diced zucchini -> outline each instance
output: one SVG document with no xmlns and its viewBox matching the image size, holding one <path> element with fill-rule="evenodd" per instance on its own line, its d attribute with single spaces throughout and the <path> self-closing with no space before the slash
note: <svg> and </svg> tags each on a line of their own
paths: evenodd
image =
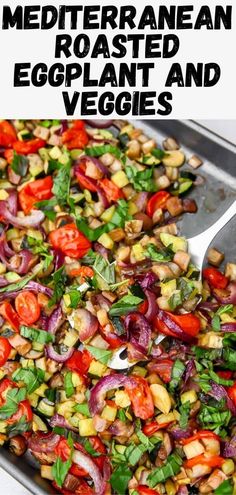
<svg viewBox="0 0 236 495">
<path fill-rule="evenodd" d="M 138 209 L 135 203 L 131 201 L 129 201 L 128 204 L 128 214 L 132 216 L 136 214 L 138 211 Z"/>
<path fill-rule="evenodd" d="M 72 417 L 71 416 L 68 420 L 71 425 L 76 428 L 79 428 L 79 422 L 81 419 L 81 414 L 79 413 L 74 414 Z"/>
<path fill-rule="evenodd" d="M 31 394 L 29 394 L 28 397 L 30 403 L 32 407 L 37 408 L 38 403 L 39 399 L 39 396 L 37 394 L 33 393 Z"/>
<path fill-rule="evenodd" d="M 52 472 L 52 466 L 48 465 L 41 465 L 41 476 L 42 478 L 47 479 L 53 481 L 54 479 Z"/>
<path fill-rule="evenodd" d="M 40 358 L 36 360 L 35 359 L 35 363 L 36 367 L 37 367 L 43 370 L 44 371 L 46 371 L 46 359 L 47 358 L 44 357 Z"/>
<path fill-rule="evenodd" d="M 173 279 L 166 282 L 160 284 L 161 288 L 161 295 L 168 298 L 171 297 L 172 293 L 176 290 L 176 279 Z"/>
<path fill-rule="evenodd" d="M 126 446 L 125 445 L 121 445 L 119 444 L 115 446 L 116 451 L 120 454 L 124 454 L 125 450 L 126 450 Z"/>
<path fill-rule="evenodd" d="M 190 459 L 195 457 L 204 453 L 205 449 L 203 445 L 201 444 L 199 440 L 195 440 L 182 447 L 187 458 L 188 459 Z"/>
<path fill-rule="evenodd" d="M 165 247 L 167 247 L 171 245 L 172 249 L 175 253 L 180 250 L 183 251 L 187 252 L 188 246 L 186 239 L 182 237 L 178 237 L 161 231 L 160 236 L 161 241 Z"/>
<path fill-rule="evenodd" d="M 128 395 L 125 391 L 119 390 L 117 390 L 115 394 L 115 402 L 118 407 L 124 408 L 128 407 L 131 403 L 131 402 Z"/>
<path fill-rule="evenodd" d="M 113 422 L 115 420 L 117 412 L 117 409 L 118 408 L 107 405 L 106 405 L 103 410 L 101 414 L 101 417 L 106 420 L 109 421 Z"/>
<path fill-rule="evenodd" d="M 63 165 L 66 165 L 68 163 L 69 159 L 68 155 L 66 153 L 62 153 L 60 157 L 59 158 L 59 163 Z"/>
<path fill-rule="evenodd" d="M 47 426 L 46 425 L 43 421 L 38 415 L 34 414 L 33 415 L 33 426 L 32 424 L 33 431 L 40 431 L 47 432 L 48 430 Z"/>
<path fill-rule="evenodd" d="M 104 213 L 103 212 L 100 218 L 106 223 L 109 223 L 111 220 L 115 212 L 115 207 L 116 209 L 115 205 L 114 205 L 110 207 L 105 210 Z"/>
<path fill-rule="evenodd" d="M 91 363 L 89 368 L 88 373 L 93 374 L 91 375 L 102 377 L 104 374 L 107 368 L 105 365 L 94 359 L 93 359 Z"/>
<path fill-rule="evenodd" d="M 0 421 L 0 433 L 6 433 L 7 423 L 6 421 Z"/>
<path fill-rule="evenodd" d="M 74 149 L 70 151 L 70 155 L 72 160 L 75 160 L 82 154 L 82 150 L 80 149 Z"/>
<path fill-rule="evenodd" d="M 186 392 L 185 392 L 180 396 L 181 400 L 182 405 L 183 404 L 187 402 L 193 403 L 197 401 L 197 397 L 198 398 L 195 390 L 190 390 Z"/>
<path fill-rule="evenodd" d="M 97 432 L 95 428 L 94 427 L 92 418 L 88 418 L 86 419 L 81 419 L 79 422 L 79 434 L 83 437 L 92 436 L 97 435 Z"/>
<path fill-rule="evenodd" d="M 64 345 L 65 345 L 70 348 L 74 346 L 77 342 L 79 339 L 79 333 L 74 329 L 70 329 L 66 332 L 64 340 Z"/>
<path fill-rule="evenodd" d="M 39 387 L 35 390 L 35 394 L 36 394 L 41 397 L 45 397 L 45 392 L 49 387 L 44 383 L 39 386 L 41 387 Z"/>
<path fill-rule="evenodd" d="M 28 237 L 32 237 L 35 241 L 43 241 L 43 237 L 41 232 L 38 230 L 31 228 L 27 229 L 27 233 L 26 231 Z"/>
<path fill-rule="evenodd" d="M 32 349 L 36 351 L 39 351 L 40 352 L 44 350 L 44 344 L 39 343 L 37 342 L 33 342 L 32 345 Z"/>
<path fill-rule="evenodd" d="M 143 261 L 141 260 L 145 259 L 144 250 L 141 244 L 137 243 L 138 244 L 134 244 L 132 248 L 132 253 L 137 261 Z"/>
<path fill-rule="evenodd" d="M 50 159 L 49 153 L 47 149 L 42 147 L 43 148 L 40 148 L 38 152 L 39 154 L 42 159 L 42 160 L 47 161 Z"/>
<path fill-rule="evenodd" d="M 147 370 L 144 368 L 140 366 L 134 366 L 132 373 L 133 374 L 138 376 L 145 377 L 147 374 Z"/>
<path fill-rule="evenodd" d="M 0 275 L 4 275 L 2 274 L 6 273 L 6 268 L 5 264 L 1 263 L 0 264 Z"/>
<path fill-rule="evenodd" d="M 72 383 L 74 387 L 81 387 L 83 385 L 83 381 L 79 374 L 77 373 L 72 372 Z"/>
<path fill-rule="evenodd" d="M 17 273 L 13 272 L 10 272 L 6 273 L 5 277 L 7 280 L 7 281 L 11 283 L 16 282 L 21 278 Z"/>
<path fill-rule="evenodd" d="M 57 405 L 57 410 L 58 414 L 59 414 L 65 417 L 66 418 L 71 417 L 74 412 L 74 408 L 76 404 L 76 402 L 71 400 L 67 400 L 67 401 Z"/>
<path fill-rule="evenodd" d="M 0 200 L 6 200 L 9 196 L 8 192 L 6 190 L 2 189 L 0 189 Z"/>
<path fill-rule="evenodd" d="M 129 180 L 127 176 L 123 170 L 119 170 L 121 171 L 118 171 L 114 174 L 111 177 L 112 182 L 120 188 L 122 188 L 126 186 L 129 182 Z"/>
<path fill-rule="evenodd" d="M 112 250 L 114 246 L 114 242 L 111 238 L 107 233 L 103 233 L 98 239 L 98 242 L 103 245 L 106 249 Z"/>
<path fill-rule="evenodd" d="M 50 157 L 55 160 L 57 160 L 61 157 L 62 153 L 60 148 L 58 146 L 54 146 L 49 152 Z"/>
<path fill-rule="evenodd" d="M 28 359 L 21 357 L 20 359 L 20 363 L 23 368 L 34 368 L 34 361 L 32 359 Z"/>
<path fill-rule="evenodd" d="M 141 163 L 147 165 L 153 165 L 151 166 L 159 165 L 161 162 L 161 160 L 160 160 L 154 156 L 150 153 L 143 155 L 141 159 L 138 160 L 140 164 Z"/>
<path fill-rule="evenodd" d="M 37 408 L 40 413 L 48 417 L 54 416 L 55 408 L 54 404 L 50 403 L 49 402 L 47 399 L 42 399 L 39 403 Z"/>
<path fill-rule="evenodd" d="M 172 151 L 168 151 L 168 153 L 162 160 L 162 162 L 165 166 L 170 167 L 180 167 L 184 164 L 185 160 L 185 155 L 182 151 L 178 150 L 174 150 Z"/>
</svg>

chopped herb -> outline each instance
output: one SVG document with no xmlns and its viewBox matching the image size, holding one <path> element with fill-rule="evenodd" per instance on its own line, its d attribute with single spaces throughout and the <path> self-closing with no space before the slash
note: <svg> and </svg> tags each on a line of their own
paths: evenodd
<svg viewBox="0 0 236 495">
<path fill-rule="evenodd" d="M 128 487 L 129 482 L 132 477 L 132 472 L 126 464 L 120 464 L 113 472 L 110 478 L 110 482 L 113 489 L 113 490 L 119 494 L 125 494 Z"/>
<path fill-rule="evenodd" d="M 20 334 L 24 337 L 32 341 L 37 342 L 41 344 L 45 344 L 53 342 L 55 337 L 51 334 L 46 331 L 39 329 L 34 328 L 21 325 L 20 330 Z"/>
<path fill-rule="evenodd" d="M 146 257 L 151 258 L 152 261 L 164 262 L 172 260 L 174 256 L 174 252 L 172 251 L 171 246 L 167 246 L 169 247 L 164 250 L 158 249 L 157 248 L 153 243 L 152 245 L 151 243 L 147 245 L 145 253 L 144 253 Z"/>
<path fill-rule="evenodd" d="M 97 275 L 109 286 L 109 284 L 114 284 L 116 280 L 115 277 L 115 262 L 111 263 L 102 256 L 99 253 L 96 257 L 95 262 L 93 265 L 93 268 Z"/>
<path fill-rule="evenodd" d="M 228 480 L 224 480 L 214 492 L 215 495 L 233 495 L 234 491 L 234 488 L 232 479 L 226 479 Z"/>
<path fill-rule="evenodd" d="M 148 483 L 148 484 L 151 488 L 155 487 L 158 483 L 162 483 L 166 481 L 169 477 L 175 476 L 180 472 L 182 463 L 182 458 L 176 453 L 172 453 L 167 459 L 164 465 L 163 466 L 152 470 L 147 479 Z"/>
<path fill-rule="evenodd" d="M 14 150 L 13 155 L 13 159 L 11 163 L 11 167 L 16 174 L 22 177 L 24 177 L 27 173 L 29 162 L 28 158 L 26 156 L 17 154 Z"/>
<path fill-rule="evenodd" d="M 34 392 L 44 381 L 45 374 L 44 371 L 39 368 L 35 367 L 36 368 L 21 368 L 16 370 L 16 372 L 12 375 L 13 379 L 17 382 L 21 381 L 25 384 L 27 389 L 27 393 L 30 394 Z"/>
<path fill-rule="evenodd" d="M 153 168 L 150 168 L 143 171 L 138 171 L 136 167 L 132 165 L 128 165 L 125 169 L 126 174 L 130 182 L 134 187 L 135 191 L 144 191 L 153 192 L 157 191 L 157 187 L 154 181 L 153 180 Z"/>
<path fill-rule="evenodd" d="M 101 453 L 100 453 L 95 450 L 94 449 L 88 439 L 86 439 L 83 443 L 83 445 L 86 450 L 91 456 L 96 457 L 100 457 L 101 455 Z"/>
<path fill-rule="evenodd" d="M 109 144 L 104 144 L 106 145 L 100 145 L 91 147 L 87 147 L 85 150 L 85 154 L 89 156 L 97 157 L 101 156 L 106 153 L 110 153 L 114 155 L 115 157 L 119 159 L 122 155 L 122 153 L 119 149 L 119 148 L 113 145 Z"/>
<path fill-rule="evenodd" d="M 87 345 L 86 348 L 95 359 L 99 361 L 103 364 L 107 365 L 112 356 L 112 351 L 99 348 L 93 346 Z"/>
<path fill-rule="evenodd" d="M 118 316 L 125 315 L 128 313 L 136 310 L 138 305 L 144 300 L 139 297 L 135 296 L 134 296 L 130 294 L 121 298 L 119 301 L 112 305 L 111 309 L 109 311 L 109 315 L 113 317 L 114 316 Z"/>
<path fill-rule="evenodd" d="M 126 423 L 127 421 L 127 417 L 124 410 L 122 409 L 118 409 L 117 415 L 118 419 L 119 419 L 123 422 Z"/>
<path fill-rule="evenodd" d="M 183 362 L 178 359 L 176 359 L 172 368 L 171 377 L 170 387 L 171 391 L 174 391 L 175 388 L 177 388 L 181 380 L 183 374 L 185 370 L 185 366 Z"/>
<path fill-rule="evenodd" d="M 53 260 L 53 255 L 49 253 L 48 247 L 49 246 L 42 241 L 29 236 L 27 236 L 27 245 L 30 247 L 33 254 L 38 254 L 42 257 L 44 258 L 43 265 L 43 269 L 46 271 Z"/>
<path fill-rule="evenodd" d="M 17 412 L 19 403 L 26 399 L 26 388 L 13 388 L 8 391 L 6 395 L 6 400 L 3 406 L 0 407 L 0 419 L 7 419 Z"/>
<path fill-rule="evenodd" d="M 80 413 L 84 415 L 84 416 L 91 417 L 90 411 L 89 410 L 88 403 L 85 403 L 81 404 L 76 404 L 76 406 L 74 408 L 75 411 Z"/>
<path fill-rule="evenodd" d="M 71 397 L 74 393 L 75 390 L 74 387 L 72 380 L 72 372 L 70 371 L 64 375 L 64 385 L 66 396 L 67 398 Z"/>
<path fill-rule="evenodd" d="M 58 457 L 52 467 L 52 474 L 54 478 L 55 481 L 59 487 L 62 487 L 66 477 L 72 464 L 73 446 L 73 441 L 70 433 L 67 440 L 67 441 L 71 450 L 69 459 L 66 461 L 61 461 L 63 460 L 59 457 Z"/>
<path fill-rule="evenodd" d="M 181 429 L 185 430 L 187 428 L 189 417 L 191 406 L 190 402 L 188 401 L 187 401 L 179 407 L 180 417 L 179 424 Z"/>
<path fill-rule="evenodd" d="M 17 436 L 15 435 L 20 435 L 31 430 L 31 424 L 30 422 L 26 422 L 26 416 L 24 415 L 15 423 L 11 424 L 7 426 L 6 432 L 8 437 L 11 438 Z"/>
<path fill-rule="evenodd" d="M 152 150 L 151 154 L 156 158 L 160 160 L 161 160 L 165 157 L 168 156 L 168 152 L 167 154 L 164 150 L 157 148 L 156 148 Z"/>
<path fill-rule="evenodd" d="M 54 290 L 53 295 L 49 302 L 49 307 L 53 306 L 55 304 L 61 299 L 65 291 L 65 286 L 67 277 L 66 276 L 64 270 L 64 265 L 58 269 L 52 276 L 54 285 Z"/>
<path fill-rule="evenodd" d="M 211 325 L 214 331 L 220 331 L 221 327 L 221 321 L 219 316 L 218 315 L 214 315 L 214 316 L 211 321 Z"/>
<path fill-rule="evenodd" d="M 66 294 L 69 294 L 70 298 L 70 303 L 69 307 L 75 309 L 77 308 L 79 303 L 81 300 L 81 293 L 80 291 L 76 289 L 72 289 Z"/>
<path fill-rule="evenodd" d="M 104 225 L 101 226 L 94 229 L 90 228 L 87 223 L 85 219 L 81 217 L 82 218 L 77 218 L 76 223 L 76 224 L 78 228 L 87 238 L 88 239 L 93 242 L 97 240 L 102 234 L 108 232 L 109 228 L 108 224 Z"/>
<path fill-rule="evenodd" d="M 33 279 L 36 275 L 35 273 L 26 277 L 25 277 L 18 281 L 8 285 L 5 287 L 0 288 L 0 293 L 9 292 L 9 293 L 12 292 L 18 291 L 27 285 L 28 282 Z"/>
<path fill-rule="evenodd" d="M 47 218 L 49 218 L 49 220 L 54 221 L 56 217 L 56 213 L 54 209 L 54 208 L 58 203 L 56 198 L 51 198 L 53 199 L 43 200 L 41 201 L 36 203 L 35 205 L 38 209 L 42 210 Z"/>
<path fill-rule="evenodd" d="M 57 202 L 60 206 L 64 206 L 67 204 L 69 195 L 70 186 L 70 182 L 71 178 L 70 179 L 71 164 L 69 160 L 68 163 L 60 168 L 57 175 L 54 179 L 54 183 L 52 191 L 56 197 Z"/>
</svg>

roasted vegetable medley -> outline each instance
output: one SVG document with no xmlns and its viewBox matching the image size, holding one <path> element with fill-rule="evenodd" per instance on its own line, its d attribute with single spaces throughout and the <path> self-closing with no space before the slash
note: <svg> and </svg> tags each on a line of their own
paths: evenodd
<svg viewBox="0 0 236 495">
<path fill-rule="evenodd" d="M 196 202 L 188 197 L 189 190 L 200 186 L 201 180 L 197 169 L 203 163 L 198 156 L 186 157 L 175 139 L 170 137 L 160 144 L 131 124 L 121 121 L 65 121 L 53 120 L 35 121 L 0 121 L 0 442 L 19 457 L 28 450 L 38 462 L 42 477 L 52 483 L 56 493 L 83 495 L 192 495 L 197 494 L 236 495 L 236 353 L 236 264 L 227 263 L 224 274 L 220 266 L 225 256 L 215 248 L 208 253 L 209 266 L 203 270 L 203 280 L 191 260 L 186 239 L 178 233 L 178 221 L 184 214 L 194 214 L 197 210 Z M 115 358 L 122 349 L 125 368 L 115 366 Z"/>
</svg>

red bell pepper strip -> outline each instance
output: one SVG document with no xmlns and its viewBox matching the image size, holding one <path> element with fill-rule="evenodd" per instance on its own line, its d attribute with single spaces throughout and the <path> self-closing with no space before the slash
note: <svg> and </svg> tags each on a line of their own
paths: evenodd
<svg viewBox="0 0 236 495">
<path fill-rule="evenodd" d="M 134 412 L 136 416 L 142 419 L 148 419 L 152 417 L 154 413 L 154 406 L 152 397 L 151 392 L 149 388 L 148 383 L 143 377 L 136 376 L 132 376 L 132 380 L 137 384 L 135 385 L 131 384 L 129 385 L 125 385 L 125 389 L 128 394 L 131 401 Z"/>
<path fill-rule="evenodd" d="M 19 193 L 19 202 L 21 207 L 25 214 L 29 213 L 37 202 L 44 200 L 50 199 L 53 195 L 52 191 L 53 185 L 53 181 L 51 176 L 41 179 L 36 180 L 27 184 Z"/>
<path fill-rule="evenodd" d="M 142 430 L 145 435 L 148 436 L 148 437 L 153 435 L 153 434 L 161 429 L 165 428 L 171 424 L 172 423 L 168 422 L 160 424 L 155 421 L 145 424 Z"/>
<path fill-rule="evenodd" d="M 220 441 L 220 437 L 218 435 L 211 431 L 207 430 L 201 430 L 197 432 L 197 433 L 190 437 L 182 440 L 181 443 L 184 445 L 186 445 L 192 442 L 193 441 L 201 439 L 208 438 L 214 439 Z"/>
<path fill-rule="evenodd" d="M 0 122 L 0 146 L 6 148 L 12 147 L 13 143 L 17 140 L 16 132 L 14 128 L 8 121 L 4 120 L 5 121 Z"/>
<path fill-rule="evenodd" d="M 75 224 L 71 223 L 57 229 L 53 231 L 49 234 L 49 241 L 55 249 L 59 249 L 61 251 L 67 256 L 77 259 L 81 258 L 87 253 L 91 246 L 90 242 L 77 228 Z"/>
<path fill-rule="evenodd" d="M 36 138 L 31 140 L 25 141 L 17 141 L 13 143 L 13 148 L 18 154 L 27 155 L 32 153 L 36 153 L 39 149 L 45 146 L 46 142 L 45 140 L 38 138 Z"/>
<path fill-rule="evenodd" d="M 229 282 L 229 279 L 223 274 L 220 271 L 213 267 L 209 268 L 205 268 L 203 271 L 203 278 L 208 282 L 210 286 L 216 289 L 225 289 Z"/>
<path fill-rule="evenodd" d="M 152 196 L 149 200 L 147 204 L 146 211 L 147 215 L 152 218 L 153 215 L 156 210 L 160 208 L 161 209 L 165 209 L 167 200 L 169 199 L 171 195 L 166 191 L 159 191 L 153 195 Z"/>
<path fill-rule="evenodd" d="M 0 306 L 0 314 L 11 326 L 16 332 L 19 332 L 20 324 L 20 319 L 18 315 L 14 309 L 8 301 L 4 301 Z"/>
<path fill-rule="evenodd" d="M 188 459 L 184 464 L 184 468 L 191 468 L 199 464 L 206 465 L 213 468 L 219 467 L 223 466 L 222 465 L 225 461 L 225 459 L 217 455 L 209 457 L 203 454 L 200 455 L 195 457 L 191 459 Z"/>
</svg>

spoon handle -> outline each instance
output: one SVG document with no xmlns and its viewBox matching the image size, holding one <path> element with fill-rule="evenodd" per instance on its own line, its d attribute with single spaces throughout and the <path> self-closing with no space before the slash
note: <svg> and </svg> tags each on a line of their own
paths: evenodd
<svg viewBox="0 0 236 495">
<path fill-rule="evenodd" d="M 218 232 L 233 218 L 236 213 L 236 199 L 233 203 L 219 219 L 210 227 L 202 233 L 196 236 L 189 239 L 188 241 L 189 251 L 191 255 L 194 262 L 200 270 L 202 268 L 203 260 L 208 247 Z"/>
</svg>

